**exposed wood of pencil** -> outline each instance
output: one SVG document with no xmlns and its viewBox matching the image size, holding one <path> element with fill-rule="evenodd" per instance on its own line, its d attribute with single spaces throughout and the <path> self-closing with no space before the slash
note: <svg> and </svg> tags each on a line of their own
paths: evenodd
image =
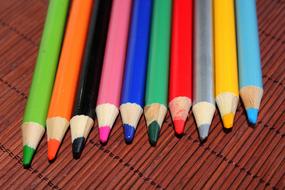
<svg viewBox="0 0 285 190">
<path fill-rule="evenodd" d="M 248 119 L 250 123 L 255 124 L 257 119 L 258 109 L 259 111 L 261 101 L 263 94 L 263 89 L 255 86 L 248 86 L 240 89 L 240 95 L 247 112 Z"/>
<path fill-rule="evenodd" d="M 214 115 L 215 111 L 215 105 L 211 104 L 213 103 L 204 102 L 201 102 L 194 104 L 192 109 L 198 129 L 201 142 L 202 141 L 206 139 L 208 135 L 210 126 L 212 122 L 212 119 Z"/>
<path fill-rule="evenodd" d="M 47 133 L 48 147 L 48 158 L 49 160 L 53 160 L 55 157 L 61 142 L 66 132 L 69 125 L 69 121 L 66 120 L 66 118 L 60 117 L 51 117 L 53 118 L 48 118 L 46 122 L 48 127 Z"/>
<path fill-rule="evenodd" d="M 79 115 L 72 117 L 72 119 L 70 120 L 72 143 L 73 156 L 75 159 L 79 158 L 82 151 L 84 147 L 85 141 L 87 138 L 94 124 L 94 120 L 90 117 L 85 115 Z"/>
<path fill-rule="evenodd" d="M 191 99 L 190 99 L 187 97 L 176 97 L 169 103 L 169 107 L 172 117 L 172 119 L 176 128 L 176 133 L 181 134 L 185 133 L 184 132 L 184 129 L 185 123 L 187 119 L 189 110 L 190 110 L 192 104 Z"/>
<path fill-rule="evenodd" d="M 134 127 L 135 129 L 140 119 L 143 112 L 143 111 L 142 107 L 137 104 L 133 103 L 125 103 L 127 104 L 122 104 L 120 107 L 120 111 L 122 119 L 124 122 L 124 123 Z"/>
<path fill-rule="evenodd" d="M 153 146 L 154 145 L 156 144 L 160 134 L 160 130 L 162 126 L 164 120 L 167 113 L 167 108 L 165 105 L 157 103 L 154 103 L 144 107 L 144 113 L 148 129 L 148 133 L 150 142 Z"/>
<path fill-rule="evenodd" d="M 43 136 L 45 132 L 45 128 L 44 128 L 37 123 L 33 122 L 26 122 L 21 126 L 22 130 L 22 136 L 23 144 L 28 146 L 34 149 L 36 149 L 38 145 L 38 143 L 41 139 Z"/>
<path fill-rule="evenodd" d="M 230 128 L 233 126 L 234 118 L 238 103 L 239 99 L 239 97 L 232 93 L 222 93 L 217 96 L 216 97 L 216 102 L 219 108 L 220 114 L 223 120 L 224 126 L 226 128 Z"/>
<path fill-rule="evenodd" d="M 100 140 L 102 143 L 106 143 L 108 139 L 111 129 L 119 113 L 119 110 L 115 105 L 106 103 L 107 104 L 102 104 L 97 106 L 96 108 L 96 112 L 98 120 L 99 131 L 100 135 Z"/>
</svg>

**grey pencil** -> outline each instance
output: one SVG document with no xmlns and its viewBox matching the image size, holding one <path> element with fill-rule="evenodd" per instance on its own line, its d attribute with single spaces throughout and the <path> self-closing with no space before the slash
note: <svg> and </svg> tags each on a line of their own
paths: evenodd
<svg viewBox="0 0 285 190">
<path fill-rule="evenodd" d="M 205 140 L 208 136 L 209 131 L 213 116 L 215 111 L 214 90 L 213 51 L 213 33 L 212 4 L 212 0 L 195 0 L 195 7 L 194 36 L 194 87 L 193 112 L 197 125 L 200 138 L 201 141 Z"/>
</svg>

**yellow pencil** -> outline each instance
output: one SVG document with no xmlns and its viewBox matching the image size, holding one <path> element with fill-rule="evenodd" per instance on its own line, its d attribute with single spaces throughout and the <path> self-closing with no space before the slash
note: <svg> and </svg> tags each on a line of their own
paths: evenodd
<svg viewBox="0 0 285 190">
<path fill-rule="evenodd" d="M 236 40 L 235 23 L 234 0 L 214 0 L 214 37 L 215 51 L 215 90 L 216 100 L 223 122 L 225 128 L 231 128 L 233 125 L 234 117 L 238 103 L 238 82 L 237 61 Z"/>
</svg>

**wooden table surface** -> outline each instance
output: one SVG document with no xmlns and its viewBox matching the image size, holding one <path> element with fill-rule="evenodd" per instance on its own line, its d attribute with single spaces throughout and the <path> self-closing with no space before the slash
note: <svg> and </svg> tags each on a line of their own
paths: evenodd
<svg viewBox="0 0 285 190">
<path fill-rule="evenodd" d="M 285 189 L 285 58 L 285 0 L 257 0 L 258 7 L 259 27 L 262 56 L 263 79 L 265 94 L 262 102 L 258 125 L 254 128 L 248 126 L 245 115 L 244 108 L 239 103 L 233 130 L 227 134 L 223 131 L 220 116 L 216 113 L 208 140 L 204 144 L 200 144 L 192 112 L 187 123 L 185 136 L 180 139 L 174 136 L 171 121 L 168 114 L 159 142 L 155 148 L 149 145 L 146 132 L 145 121 L 141 120 L 133 145 L 126 145 L 123 139 L 123 133 L 120 118 L 113 129 L 109 143 L 105 146 L 100 146 L 96 125 L 91 133 L 81 159 L 77 161 L 72 159 L 70 131 L 67 133 L 57 159 L 54 163 L 49 163 L 47 159 L 47 146 L 45 137 L 41 142 L 30 169 L 23 169 L 21 164 L 22 150 L 21 133 L 20 126 L 36 59 L 48 3 L 48 0 L 0 0 L 0 189 L 73 189 L 77 188 L 104 189 L 155 189 L 179 189 L 183 188 L 188 189 L 237 189 Z"/>
</svg>

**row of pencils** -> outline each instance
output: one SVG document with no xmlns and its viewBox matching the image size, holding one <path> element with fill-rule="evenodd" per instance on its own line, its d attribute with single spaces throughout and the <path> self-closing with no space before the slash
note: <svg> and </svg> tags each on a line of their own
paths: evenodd
<svg viewBox="0 0 285 190">
<path fill-rule="evenodd" d="M 224 128 L 232 128 L 240 94 L 244 104 L 249 122 L 255 125 L 263 92 L 257 17 L 255 0 L 115 0 L 49 0 L 49 6 L 36 65 L 22 125 L 23 145 L 23 166 L 30 166 L 34 154 L 47 126 L 48 160 L 54 160 L 67 129 L 71 128 L 73 158 L 79 159 L 90 131 L 94 124 L 96 114 L 98 120 L 99 138 L 102 144 L 107 143 L 114 122 L 120 113 L 123 123 L 125 142 L 131 143 L 135 135 L 136 128 L 143 112 L 146 120 L 149 139 L 152 146 L 156 144 L 166 115 L 169 108 L 176 134 L 180 135 L 184 133 L 185 123 L 193 101 L 193 111 L 201 141 L 207 138 L 217 102 Z"/>
</svg>

